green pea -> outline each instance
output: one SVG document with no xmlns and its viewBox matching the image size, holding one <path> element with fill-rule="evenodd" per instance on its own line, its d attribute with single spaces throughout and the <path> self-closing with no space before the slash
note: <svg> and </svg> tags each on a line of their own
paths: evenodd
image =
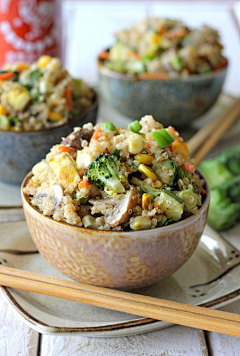
<svg viewBox="0 0 240 356">
<path fill-rule="evenodd" d="M 139 131 L 140 131 L 142 127 L 138 121 L 136 120 L 132 122 L 131 122 L 129 126 L 130 130 L 135 133 L 139 133 Z"/>
<path fill-rule="evenodd" d="M 102 126 L 102 128 L 104 131 L 108 129 L 112 131 L 116 131 L 116 127 L 110 122 L 105 122 Z"/>
</svg>

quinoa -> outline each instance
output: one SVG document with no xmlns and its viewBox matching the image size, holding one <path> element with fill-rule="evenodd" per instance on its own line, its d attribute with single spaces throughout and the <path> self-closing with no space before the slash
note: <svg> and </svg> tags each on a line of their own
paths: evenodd
<svg viewBox="0 0 240 356">
<path fill-rule="evenodd" d="M 184 22 L 177 20 L 167 19 L 159 17 L 150 17 L 133 26 L 132 28 L 122 30 L 115 35 L 117 41 L 110 47 L 109 51 L 102 56 L 104 65 L 111 70 L 118 72 L 126 73 L 130 75 L 138 75 L 144 78 L 174 79 L 181 77 L 185 77 L 196 74 L 202 74 L 217 70 L 226 66 L 227 61 L 222 55 L 223 46 L 221 45 L 218 32 L 206 25 L 198 29 L 190 29 Z M 154 76 L 148 74 L 157 74 Z"/>
<path fill-rule="evenodd" d="M 0 76 L 0 115 L 1 113 L 0 126 L 0 130 L 23 131 L 35 131 L 59 126 L 78 115 L 91 105 L 93 94 L 89 86 L 81 80 L 72 78 L 69 74 L 63 67 L 59 59 L 48 56 L 41 56 L 38 61 L 30 65 L 23 63 L 18 63 L 10 65 L 6 65 Z"/>
<path fill-rule="evenodd" d="M 29 195 L 32 205 L 38 208 L 40 212 L 58 221 L 63 221 L 74 225 L 103 230 L 133 230 L 154 228 L 174 223 L 198 212 L 202 204 L 202 198 L 206 193 L 203 188 L 204 182 L 195 170 L 194 162 L 189 156 L 188 147 L 177 131 L 170 127 L 164 129 L 162 125 L 154 120 L 152 116 L 147 115 L 139 121 L 140 128 L 138 132 L 117 127 L 110 123 L 97 124 L 94 128 L 92 124 L 85 124 L 83 128 L 75 128 L 71 134 L 59 144 L 55 145 L 43 160 L 33 167 L 31 176 L 24 189 L 24 193 Z M 162 134 L 164 138 L 165 145 L 161 143 Z M 156 133 L 161 140 L 154 138 Z"/>
</svg>

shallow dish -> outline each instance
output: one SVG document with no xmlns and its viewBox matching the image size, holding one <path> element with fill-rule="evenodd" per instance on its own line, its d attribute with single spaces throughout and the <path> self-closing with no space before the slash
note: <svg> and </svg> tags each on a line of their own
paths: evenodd
<svg viewBox="0 0 240 356">
<path fill-rule="evenodd" d="M 146 230 L 130 231 L 107 231 L 84 228 L 57 221 L 44 215 L 31 204 L 28 196 L 22 192 L 22 202 L 28 226 L 33 240 L 39 251 L 50 264 L 65 275 L 78 281 L 100 286 L 131 290 L 146 287 L 169 276 L 179 269 L 190 257 L 194 251 L 202 234 L 206 221 L 209 202 L 209 193 L 208 186 L 206 186 L 207 193 L 204 202 L 197 215 L 193 215 L 183 220 L 168 226 Z M 31 173 L 23 180 L 22 189 L 25 187 L 31 175 Z"/>
<path fill-rule="evenodd" d="M 150 113 L 154 118 L 165 126 L 171 125 L 177 128 L 189 124 L 193 120 L 204 114 L 216 101 L 221 91 L 227 72 L 227 65 L 220 70 L 206 74 L 194 75 L 185 78 L 175 79 L 142 79 L 137 76 L 115 72 L 105 67 L 102 59 L 98 58 L 99 87 L 99 92 L 106 102 L 121 113 L 133 119 L 138 119 L 143 116 Z"/>
<path fill-rule="evenodd" d="M 100 337 L 119 336 L 126 336 L 143 333 L 164 328 L 172 324 L 97 307 L 25 291 L 3 287 L 0 288 L 7 301 L 26 323 L 38 332 L 53 335 L 76 335 Z M 197 249 L 187 263 L 173 275 L 145 290 L 144 295 L 186 303 L 217 308 L 234 301 L 240 298 L 240 261 L 239 252 L 212 230 L 206 227 Z M 0 238 L 0 250 L 12 250 L 11 253 L 0 252 L 0 263 L 5 266 L 17 268 L 60 278 L 67 279 L 64 275 L 57 271 L 36 251 L 25 222 L 1 223 Z M 228 237 L 234 236 L 234 232 L 228 231 Z M 239 236 L 236 228 L 236 241 Z M 8 233 L 11 227 L 11 234 Z"/>
<path fill-rule="evenodd" d="M 0 180 L 7 183 L 20 185 L 23 179 L 26 175 L 36 163 L 43 159 L 50 149 L 56 142 L 60 141 L 62 137 L 66 137 L 76 126 L 81 126 L 88 122 L 96 123 L 98 108 L 98 96 L 94 90 L 94 95 L 92 104 L 83 112 L 73 119 L 62 125 L 53 128 L 38 130 L 40 131 L 24 131 L 20 132 L 6 131 L 0 131 Z"/>
</svg>

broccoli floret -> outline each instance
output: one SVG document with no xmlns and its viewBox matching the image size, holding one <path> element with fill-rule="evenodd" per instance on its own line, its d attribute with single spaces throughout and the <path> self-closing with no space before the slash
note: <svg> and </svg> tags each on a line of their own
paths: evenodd
<svg viewBox="0 0 240 356">
<path fill-rule="evenodd" d="M 227 191 L 222 189 L 215 188 L 211 190 L 211 197 L 208 215 L 207 222 L 215 229 L 221 231 L 229 228 L 233 226 L 238 220 L 240 216 L 240 204 L 232 202 L 227 195 Z"/>
<path fill-rule="evenodd" d="M 131 181 L 131 183 L 135 185 L 140 187 L 142 191 L 146 193 L 151 195 L 152 202 L 158 195 L 160 195 L 162 191 L 162 189 L 158 189 L 153 187 L 150 185 L 145 183 L 141 180 L 135 177 L 133 177 Z"/>
<path fill-rule="evenodd" d="M 199 166 L 207 181 L 211 189 L 212 188 L 216 187 L 219 185 L 231 178 L 232 178 L 232 175 L 223 162 L 221 162 L 216 159 L 210 159 L 202 162 Z"/>
<path fill-rule="evenodd" d="M 97 188 L 103 187 L 107 194 L 112 194 L 113 192 L 120 193 L 124 193 L 125 189 L 121 182 L 124 182 L 124 177 L 121 172 L 120 168 L 121 164 L 116 156 L 108 154 L 102 153 L 98 157 L 97 156 L 89 166 L 88 170 L 85 174 L 87 175 L 90 182 L 94 183 Z"/>
</svg>

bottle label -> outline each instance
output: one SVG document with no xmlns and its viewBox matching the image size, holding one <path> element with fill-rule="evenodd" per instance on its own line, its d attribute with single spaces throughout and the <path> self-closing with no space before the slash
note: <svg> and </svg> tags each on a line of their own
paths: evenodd
<svg viewBox="0 0 240 356">
<path fill-rule="evenodd" d="M 0 0 L 0 68 L 6 63 L 22 62 L 31 63 L 37 60 L 41 55 L 46 54 L 53 56 L 59 56 L 59 48 L 57 40 L 57 36 L 54 18 L 54 0 Z"/>
</svg>

